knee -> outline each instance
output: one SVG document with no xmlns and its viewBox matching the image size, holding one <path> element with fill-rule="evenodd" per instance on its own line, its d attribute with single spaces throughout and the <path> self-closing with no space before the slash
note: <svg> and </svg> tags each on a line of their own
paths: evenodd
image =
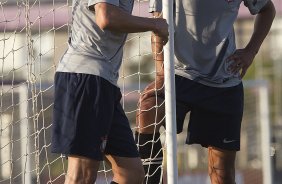
<svg viewBox="0 0 282 184">
<path fill-rule="evenodd" d="M 69 156 L 68 161 L 68 169 L 65 181 L 65 184 L 76 184 L 80 183 L 87 184 L 92 184 L 95 182 L 96 178 L 96 174 L 99 166 L 99 162 L 94 160 L 82 157 L 76 156 Z"/>
<path fill-rule="evenodd" d="M 144 180 L 145 176 L 145 172 L 143 166 L 139 168 L 132 172 L 131 176 L 130 177 L 130 182 L 127 183 L 138 184 L 142 184 Z"/>
<path fill-rule="evenodd" d="M 132 171 L 129 175 L 128 180 L 127 178 L 128 182 L 126 183 L 131 184 L 142 184 L 144 180 L 145 176 L 145 172 L 143 166 L 139 167 Z"/>
<path fill-rule="evenodd" d="M 138 105 L 140 110 L 139 114 L 140 113 L 149 112 L 156 110 L 157 103 L 156 102 L 156 97 L 152 97 L 146 96 L 144 97 L 139 99 Z"/>
<path fill-rule="evenodd" d="M 144 180 L 145 176 L 145 173 L 142 165 L 139 167 L 137 167 L 128 171 L 127 173 L 114 172 L 114 181 L 115 181 L 120 184 L 120 183 L 127 184 L 142 184 Z"/>
<path fill-rule="evenodd" d="M 162 126 L 164 122 L 165 110 L 163 99 L 157 99 L 153 97 L 151 98 L 143 99 L 139 104 L 139 109 L 136 114 L 136 125 L 138 128 L 137 132 L 142 133 L 154 133 L 156 129 L 158 129 Z"/>
<path fill-rule="evenodd" d="M 87 184 L 93 184 L 95 182 L 96 178 L 96 177 L 90 174 L 89 175 L 75 174 L 67 174 L 65 179 L 65 183 L 63 184 L 76 184 L 80 183 Z"/>
</svg>

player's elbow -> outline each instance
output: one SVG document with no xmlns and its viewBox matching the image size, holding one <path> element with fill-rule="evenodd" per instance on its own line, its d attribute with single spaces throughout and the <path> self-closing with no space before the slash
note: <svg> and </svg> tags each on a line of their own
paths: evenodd
<svg viewBox="0 0 282 184">
<path fill-rule="evenodd" d="M 97 3 L 99 4 L 95 5 L 95 9 L 96 15 L 95 20 L 96 18 L 96 23 L 102 31 L 103 30 L 111 29 L 111 28 L 115 18 L 113 15 L 113 6 L 109 5 L 106 3 Z"/>
<path fill-rule="evenodd" d="M 272 1 L 271 0 L 268 7 L 268 11 L 272 20 L 274 19 L 276 14 L 276 10 L 274 5 Z"/>
</svg>

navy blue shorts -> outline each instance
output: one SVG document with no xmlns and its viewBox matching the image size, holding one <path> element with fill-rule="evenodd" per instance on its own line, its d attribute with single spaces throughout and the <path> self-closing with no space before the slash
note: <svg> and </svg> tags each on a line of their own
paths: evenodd
<svg viewBox="0 0 282 184">
<path fill-rule="evenodd" d="M 133 135 L 127 118 L 120 103 L 121 96 L 120 89 L 106 80 L 98 76 L 86 74 L 57 72 L 55 76 L 55 94 L 53 120 L 52 131 L 52 153 L 60 153 L 68 155 L 75 155 L 82 156 L 97 160 L 103 160 L 104 155 L 107 154 L 123 157 L 139 157 L 138 151 L 134 141 Z"/>
<path fill-rule="evenodd" d="M 190 117 L 186 142 L 188 144 L 200 144 L 205 147 L 214 146 L 223 149 L 236 151 L 240 149 L 240 132 L 243 113 L 244 97 L 243 87 L 242 83 L 234 87 L 222 88 L 209 87 L 177 75 L 175 77 L 176 92 L 177 106 L 176 110 L 177 116 L 177 131 L 178 133 L 182 132 L 184 120 L 187 113 L 190 112 Z"/>
</svg>

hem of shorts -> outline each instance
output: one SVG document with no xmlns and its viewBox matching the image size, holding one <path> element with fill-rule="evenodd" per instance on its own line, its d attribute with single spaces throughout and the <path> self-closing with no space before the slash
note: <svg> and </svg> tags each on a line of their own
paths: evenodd
<svg viewBox="0 0 282 184">
<path fill-rule="evenodd" d="M 75 152 L 68 151 L 64 151 L 56 149 L 52 149 L 54 150 L 51 150 L 51 153 L 59 154 L 68 155 L 66 156 L 73 155 L 80 156 L 95 160 L 99 161 L 103 161 L 103 158 L 98 158 L 90 154 L 79 153 Z"/>
<path fill-rule="evenodd" d="M 234 148 L 236 147 L 231 148 L 227 146 L 223 146 L 222 144 L 210 143 L 203 143 L 202 141 L 202 143 L 199 141 L 195 141 L 191 142 L 186 142 L 187 145 L 198 144 L 202 146 L 203 147 L 208 148 L 210 146 L 226 150 L 231 151 L 240 151 L 240 147 L 238 148 Z"/>
</svg>

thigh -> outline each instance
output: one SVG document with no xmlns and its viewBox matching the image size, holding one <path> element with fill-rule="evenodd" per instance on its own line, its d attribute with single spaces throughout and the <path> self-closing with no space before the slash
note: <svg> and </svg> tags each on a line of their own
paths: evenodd
<svg viewBox="0 0 282 184">
<path fill-rule="evenodd" d="M 129 122 L 121 105 L 119 100 L 117 100 L 116 103 L 114 113 L 113 120 L 108 136 L 107 142 L 105 146 L 105 154 L 109 155 L 113 155 L 121 157 L 128 157 L 130 158 L 139 157 L 139 154 L 137 150 L 137 147 L 134 140 L 133 133 L 130 126 Z"/>
<path fill-rule="evenodd" d="M 56 75 L 57 79 L 55 96 L 54 111 L 52 141 L 52 151 L 56 153 L 61 153 L 69 155 L 75 155 L 82 156 L 97 160 L 103 160 L 103 146 L 107 138 L 111 125 L 114 113 L 115 100 L 117 96 L 117 92 L 118 88 L 99 76 L 85 74 L 67 73 L 57 73 Z"/>
<path fill-rule="evenodd" d="M 240 147 L 240 134 L 241 124 L 243 113 L 243 88 L 241 83 L 240 85 L 233 87 L 229 88 L 217 89 L 211 89 L 209 92 L 214 95 L 205 98 L 201 98 L 194 104 L 190 114 L 190 120 L 188 130 L 187 143 L 190 144 L 196 143 L 200 144 L 205 147 L 212 146 L 227 150 L 239 151 Z"/>
<path fill-rule="evenodd" d="M 163 82 L 161 77 L 160 81 L 159 79 L 149 84 L 145 89 L 141 96 L 138 104 L 139 110 L 136 116 L 136 125 L 138 128 L 138 132 L 143 133 L 153 133 L 159 130 L 159 129 L 163 124 L 165 127 L 165 98 Z M 177 133 L 182 132 L 184 120 L 187 113 L 190 109 L 188 103 L 186 103 L 187 91 L 183 90 L 190 88 L 190 84 L 185 83 L 185 78 L 175 75 L 176 94 L 176 98 L 177 104 L 176 102 Z"/>
<path fill-rule="evenodd" d="M 153 133 L 159 130 L 160 127 L 164 124 L 165 116 L 165 107 L 164 98 L 160 97 L 150 97 L 139 102 L 139 109 L 136 115 L 136 127 L 138 127 L 138 132 L 141 133 L 148 133 L 146 134 Z"/>
<path fill-rule="evenodd" d="M 191 95 L 194 90 L 194 82 L 188 79 L 178 75 L 175 75 L 175 79 L 176 97 L 176 115 L 177 129 L 177 133 L 181 133 L 183 130 L 184 121 L 187 114 L 191 109 L 191 104 L 193 104 L 192 100 L 195 98 Z"/>
<path fill-rule="evenodd" d="M 139 100 L 138 105 L 138 110 L 136 114 L 136 126 L 138 127 L 137 131 L 140 133 L 145 133 L 149 134 L 154 133 L 154 132 L 159 130 L 160 126 L 162 126 L 164 121 L 165 115 L 164 93 L 163 90 L 164 89 L 162 77 L 161 79 L 157 79 L 153 82 L 148 85 L 147 86 L 142 93 Z"/>
</svg>

